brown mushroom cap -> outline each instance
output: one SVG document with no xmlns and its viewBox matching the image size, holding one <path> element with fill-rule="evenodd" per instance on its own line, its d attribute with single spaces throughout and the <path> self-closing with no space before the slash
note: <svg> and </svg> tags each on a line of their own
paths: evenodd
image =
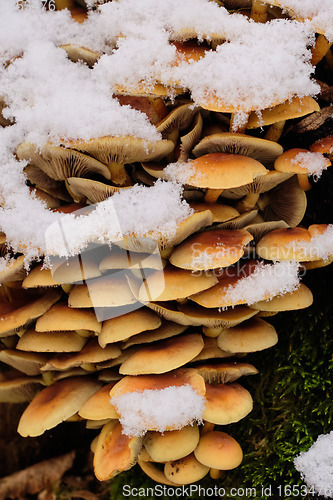
<svg viewBox="0 0 333 500">
<path fill-rule="evenodd" d="M 193 153 L 196 157 L 211 153 L 223 153 L 239 154 L 250 157 L 268 166 L 272 166 L 276 158 L 283 153 L 283 149 L 281 145 L 275 142 L 239 133 L 224 132 L 210 135 L 205 137 L 197 144 L 193 150 Z"/>
<path fill-rule="evenodd" d="M 126 280 L 122 277 L 114 277 L 102 277 L 89 281 L 89 285 L 75 285 L 70 292 L 68 302 L 69 307 L 77 308 L 118 307 L 125 305 L 134 304 L 136 300 L 133 295 Z"/>
<path fill-rule="evenodd" d="M 152 311 L 146 308 L 142 308 L 135 311 L 130 312 L 114 318 L 109 319 L 103 322 L 103 326 L 98 338 L 98 341 L 101 347 L 105 347 L 107 344 L 126 339 L 147 330 L 153 330 L 157 328 L 161 325 L 161 319 Z"/>
<path fill-rule="evenodd" d="M 235 353 L 244 353 L 258 351 L 271 347 L 278 342 L 278 337 L 274 327 L 262 319 L 255 317 L 237 326 L 225 330 L 218 336 L 217 341 L 220 348 L 228 352 Z"/>
<path fill-rule="evenodd" d="M 52 274 L 51 269 L 43 269 L 43 264 L 39 264 L 33 268 L 25 278 L 22 283 L 22 287 L 25 288 L 50 287 L 57 286 L 61 283 L 56 282 Z"/>
<path fill-rule="evenodd" d="M 244 254 L 244 247 L 253 239 L 252 235 L 243 229 L 235 230 L 218 230 L 205 231 L 191 237 L 175 248 L 169 259 L 171 264 L 184 269 L 193 270 L 206 270 L 230 266 L 239 260 Z"/>
<path fill-rule="evenodd" d="M 50 352 L 76 352 L 81 350 L 85 344 L 87 339 L 80 335 L 74 332 L 65 331 L 47 332 L 37 332 L 33 329 L 28 329 L 21 337 L 16 345 L 16 349 L 24 351 L 43 352 L 45 353 Z"/>
<path fill-rule="evenodd" d="M 235 326 L 252 317 L 253 315 L 250 308 L 246 306 L 237 306 L 223 311 L 219 308 L 205 308 L 189 301 L 178 305 L 179 310 L 187 316 L 185 317 L 192 321 L 190 324 L 194 326 L 201 326 L 219 329 L 219 327 L 228 328 Z"/>
<path fill-rule="evenodd" d="M 205 392 L 205 384 L 203 378 L 199 375 L 195 369 L 186 368 L 182 368 L 162 374 L 157 375 L 127 376 L 123 377 L 110 391 L 110 397 L 116 399 L 125 394 L 133 392 L 142 392 L 146 390 L 161 390 L 172 386 L 179 387 L 185 385 L 191 386 L 199 395 L 204 396 Z"/>
<path fill-rule="evenodd" d="M 84 377 L 74 377 L 72 378 L 67 378 L 49 386 L 42 390 L 33 400 L 22 414 L 18 427 L 19 434 L 24 437 L 29 436 L 38 436 L 75 414 L 89 397 L 100 388 L 100 384 L 95 380 Z"/>
<path fill-rule="evenodd" d="M 198 427 L 195 423 L 192 425 L 188 425 L 179 430 L 167 431 L 163 433 L 153 431 L 149 431 L 145 436 L 144 441 L 144 445 L 152 460 L 159 462 L 166 462 L 180 459 L 193 452 L 199 441 L 200 436 Z"/>
<path fill-rule="evenodd" d="M 41 367 L 46 363 L 49 358 L 49 355 L 42 353 L 43 354 L 38 353 L 22 352 L 15 349 L 4 349 L 0 351 L 0 361 L 16 369 L 25 374 L 30 376 L 39 375 L 41 371 Z"/>
<path fill-rule="evenodd" d="M 251 129 L 273 124 L 279 121 L 287 120 L 301 117 L 316 111 L 320 111 L 320 108 L 317 102 L 312 98 L 308 96 L 300 98 L 296 97 L 291 100 L 263 110 L 260 115 L 256 112 L 251 113 L 248 121 L 247 128 Z"/>
<path fill-rule="evenodd" d="M 158 468 L 152 463 L 147 461 L 141 460 L 140 461 L 140 456 L 137 463 L 145 474 L 156 482 L 159 483 L 171 486 L 175 486 L 175 483 L 167 479 L 163 471 L 162 471 Z"/>
<path fill-rule="evenodd" d="M 119 373 L 126 375 L 161 374 L 183 366 L 197 356 L 204 347 L 203 338 L 198 334 L 187 334 L 151 345 L 147 347 L 144 347 L 132 355 L 120 366 Z"/>
<path fill-rule="evenodd" d="M 221 189 L 226 189 L 238 187 L 252 182 L 258 176 L 265 175 L 268 171 L 262 164 L 255 160 L 246 156 L 223 153 L 211 153 L 200 157 L 187 163 L 190 169 L 191 168 L 186 184 L 200 188 Z"/>
<path fill-rule="evenodd" d="M 258 373 L 258 370 L 252 365 L 248 363 L 232 362 L 222 362 L 224 363 L 212 364 L 207 364 L 196 366 L 197 371 L 204 379 L 206 383 L 213 384 L 211 383 L 225 384 L 229 382 L 233 382 L 239 378 L 244 375 L 253 375 Z"/>
<path fill-rule="evenodd" d="M 6 337 L 19 328 L 29 325 L 34 320 L 43 314 L 58 301 L 61 295 L 61 291 L 57 290 L 50 290 L 43 294 L 30 293 L 23 290 L 16 290 L 12 294 L 12 303 L 6 303 L 4 302 L 0 303 L 0 337 Z"/>
<path fill-rule="evenodd" d="M 325 137 L 318 140 L 310 146 L 310 150 L 313 152 L 318 152 L 322 154 L 327 154 L 330 159 L 333 157 L 333 135 L 330 135 Z"/>
<path fill-rule="evenodd" d="M 196 212 L 201 212 L 206 210 L 210 210 L 213 216 L 212 223 L 221 222 L 225 222 L 238 216 L 239 216 L 239 212 L 234 208 L 230 206 L 217 203 L 208 203 L 190 202 L 189 204 L 192 209 Z"/>
<path fill-rule="evenodd" d="M 82 418 L 90 420 L 119 419 L 119 416 L 110 402 L 110 391 L 116 382 L 113 382 L 106 385 L 101 388 L 90 397 L 82 406 L 79 411 L 79 414 Z"/>
<path fill-rule="evenodd" d="M 314 260 L 319 260 L 316 256 L 311 254 L 311 249 L 307 250 L 306 245 L 311 242 L 311 236 L 308 230 L 300 227 L 295 227 L 291 228 L 284 228 L 275 230 L 268 233 L 259 241 L 256 247 L 256 253 L 261 257 L 268 260 L 277 261 L 287 261 L 292 260 L 300 262 Z M 303 243 L 305 246 L 301 247 Z"/>
<path fill-rule="evenodd" d="M 149 301 L 166 301 L 186 298 L 190 295 L 209 288 L 216 284 L 218 280 L 214 274 L 209 274 L 207 273 L 197 276 L 186 270 L 176 268 L 172 266 L 168 266 L 162 271 L 157 271 L 149 276 L 145 282 L 141 285 L 139 292 L 139 300 L 144 302 Z"/>
<path fill-rule="evenodd" d="M 0 380 L 0 403 L 22 403 L 27 402 L 32 400 L 41 387 L 42 382 L 41 378 L 27 377 L 19 376 L 12 379 L 8 379 Z"/>
<path fill-rule="evenodd" d="M 242 462 L 243 456 L 242 449 L 235 439 L 223 432 L 217 431 L 210 431 L 201 436 L 199 443 L 194 452 L 195 456 L 199 462 L 208 467 L 221 470 L 230 470 L 236 468 Z"/>
<path fill-rule="evenodd" d="M 209 471 L 209 467 L 202 464 L 197 460 L 193 453 L 185 457 L 175 461 L 168 462 L 165 464 L 164 471 L 165 477 L 171 481 L 176 484 L 190 484 L 199 480 L 206 476 Z"/>
<path fill-rule="evenodd" d="M 43 315 L 39 317 L 34 328 L 38 332 L 43 332 L 63 330 L 67 331 L 88 330 L 92 332 L 99 333 L 101 330 L 102 325 L 97 320 L 94 312 L 90 310 L 79 310 L 70 308 L 64 303 L 57 303 Z"/>
<path fill-rule="evenodd" d="M 133 466 L 142 447 L 142 439 L 137 437 L 131 438 L 122 433 L 122 425 L 116 420 L 110 422 L 103 427 L 98 439 L 94 456 L 94 471 L 96 476 L 100 481 L 104 481 L 110 479 L 121 472 L 129 469 Z"/>
<path fill-rule="evenodd" d="M 90 156 L 80 153 L 78 147 L 76 151 L 58 146 L 54 146 L 48 143 L 40 150 L 36 145 L 29 143 L 23 143 L 17 147 L 16 154 L 20 160 L 27 160 L 39 168 L 51 178 L 55 180 L 65 180 L 69 177 L 88 177 L 94 174 L 99 174 L 110 180 L 110 172 L 106 165 Z"/>
<path fill-rule="evenodd" d="M 4 284 L 8 282 L 18 281 L 22 281 L 25 277 L 27 273 L 27 269 L 25 267 L 25 257 L 26 256 L 22 255 L 14 259 L 11 259 L 5 267 L 5 268 L 0 271 L 0 284 Z"/>
<path fill-rule="evenodd" d="M 253 401 L 250 393 L 240 385 L 236 383 L 228 384 L 222 384 L 214 385 L 206 383 L 206 404 L 203 416 L 203 420 L 220 425 L 227 425 L 231 423 L 236 422 L 244 418 L 247 414 L 251 412 L 253 407 Z"/>
<path fill-rule="evenodd" d="M 311 290 L 305 285 L 302 282 L 299 287 L 295 291 L 286 293 L 284 295 L 275 297 L 270 300 L 264 300 L 251 305 L 250 307 L 257 310 L 261 311 L 276 312 L 288 310 L 296 310 L 305 308 L 311 306 L 313 302 L 313 296 Z"/>
<path fill-rule="evenodd" d="M 133 345 L 140 345 L 153 342 L 170 338 L 180 334 L 184 332 L 187 328 L 187 326 L 178 324 L 173 322 L 164 320 L 161 325 L 157 328 L 153 330 L 149 331 L 143 331 L 143 332 L 133 336 L 127 340 L 127 341 L 122 347 L 122 349 L 126 349 Z"/>
</svg>

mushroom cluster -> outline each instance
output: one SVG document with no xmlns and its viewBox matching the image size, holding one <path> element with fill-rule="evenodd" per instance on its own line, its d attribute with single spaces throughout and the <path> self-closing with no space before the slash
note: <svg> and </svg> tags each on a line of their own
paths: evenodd
<svg viewBox="0 0 333 500">
<path fill-rule="evenodd" d="M 183 183 L 183 201 L 191 210 L 168 235 L 157 230 L 144 234 L 131 233 L 110 241 L 89 240 L 90 246 L 79 255 L 62 256 L 43 253 L 27 267 L 24 241 L 19 252 L 12 250 L 7 234 L 1 233 L 0 251 L 7 264 L 0 268 L 0 360 L 4 367 L 0 384 L 1 402 L 30 402 L 19 421 L 18 432 L 23 436 L 37 436 L 65 421 L 85 421 L 87 428 L 97 430 L 92 445 L 95 476 L 103 482 L 137 463 L 152 480 L 168 485 L 192 484 L 208 474 L 217 479 L 222 471 L 239 467 L 243 455 L 241 446 L 228 432 L 227 426 L 248 416 L 254 404 L 251 395 L 238 381 L 239 377 L 257 374 L 257 368 L 243 360 L 247 353 L 268 349 L 278 342 L 277 332 L 266 318 L 282 311 L 308 308 L 314 301 L 310 289 L 299 281 L 303 272 L 333 262 L 332 226 L 326 224 L 301 226 L 307 204 L 306 192 L 311 188 L 310 175 L 318 177 L 331 165 L 333 136 L 324 136 L 307 149 L 293 148 L 285 151 L 278 141 L 284 129 L 306 115 L 314 117 L 321 111 L 318 102 L 309 95 L 279 103 L 272 97 L 271 107 L 260 110 L 226 103 L 207 90 L 206 102 L 195 103 L 176 72 L 182 64 L 191 65 L 209 56 L 225 42 L 224 33 L 207 36 L 188 26 L 171 33 L 169 43 L 177 51 L 168 76 L 131 86 L 119 81 L 114 96 L 120 104 L 145 114 L 162 138 L 154 141 L 130 136 L 107 136 L 78 140 L 63 139 L 59 145 L 21 142 L 16 151 L 17 159 L 27 162 L 25 173 L 31 194 L 44 202 L 49 211 L 73 217 L 83 208 L 88 218 L 97 204 L 131 191 L 136 184 L 150 189 L 159 182 Z M 252 9 L 244 8 L 239 12 L 259 22 L 274 18 L 294 17 L 281 3 L 252 1 Z M 61 46 L 73 63 L 93 68 L 104 54 L 71 43 Z M 325 33 L 319 29 L 312 62 L 317 65 L 324 56 L 322 38 Z M 86 7 L 74 7 L 72 14 L 80 22 L 86 18 Z M 10 128 L 10 122 L 3 117 L 0 106 L 0 126 Z"/>
</svg>

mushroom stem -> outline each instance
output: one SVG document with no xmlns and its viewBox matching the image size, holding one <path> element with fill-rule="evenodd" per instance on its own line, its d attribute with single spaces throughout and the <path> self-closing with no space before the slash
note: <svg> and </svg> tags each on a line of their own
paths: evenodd
<svg viewBox="0 0 333 500">
<path fill-rule="evenodd" d="M 107 164 L 107 166 L 111 174 L 111 178 L 112 182 L 116 185 L 124 186 L 128 186 L 131 185 L 131 181 L 129 176 L 126 171 L 124 164 L 121 164 L 114 162 Z"/>
<path fill-rule="evenodd" d="M 297 174 L 298 180 L 300 186 L 303 191 L 309 191 L 312 187 L 308 179 L 308 175 L 306 173 L 304 174 Z"/>
<path fill-rule="evenodd" d="M 322 34 L 320 34 L 317 39 L 315 44 L 311 52 L 312 52 L 311 63 L 313 66 L 317 65 L 325 56 L 329 50 L 332 45 L 332 42 L 329 42 L 326 37 Z"/>
<path fill-rule="evenodd" d="M 263 3 L 259 0 L 252 0 L 252 4 L 251 13 L 250 17 L 256 22 L 265 23 L 267 20 L 268 5 Z"/>
<path fill-rule="evenodd" d="M 237 203 L 236 208 L 239 212 L 241 214 L 252 210 L 256 204 L 259 198 L 259 193 L 249 193 L 249 194 L 245 196 L 242 200 Z"/>
<path fill-rule="evenodd" d="M 205 336 L 212 338 L 217 338 L 224 329 L 223 327 L 203 327 L 203 332 Z"/>
<path fill-rule="evenodd" d="M 215 424 L 212 423 L 207 421 L 204 421 L 204 424 L 201 430 L 201 435 L 203 435 L 209 432 L 214 430 Z"/>
<path fill-rule="evenodd" d="M 258 200 L 257 204 L 260 210 L 263 211 L 269 204 L 269 198 L 267 194 L 266 193 L 262 195 L 261 195 Z"/>
<path fill-rule="evenodd" d="M 219 480 L 223 473 L 223 471 L 222 470 L 211 468 L 210 471 L 210 477 L 215 480 Z"/>
<path fill-rule="evenodd" d="M 277 122 L 270 126 L 266 133 L 264 137 L 267 140 L 273 141 L 277 142 L 281 136 L 286 122 L 285 120 L 282 120 Z"/>
<path fill-rule="evenodd" d="M 223 191 L 223 189 L 207 189 L 204 199 L 205 202 L 208 203 L 215 203 Z"/>
</svg>

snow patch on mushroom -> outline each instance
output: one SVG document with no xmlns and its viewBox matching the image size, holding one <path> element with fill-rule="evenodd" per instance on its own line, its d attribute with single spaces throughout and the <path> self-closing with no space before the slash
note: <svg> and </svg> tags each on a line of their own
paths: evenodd
<svg viewBox="0 0 333 500">
<path fill-rule="evenodd" d="M 203 412 L 205 407 L 205 399 L 196 392 L 189 384 L 181 386 L 173 386 L 158 390 L 145 390 L 141 392 L 135 392 L 124 394 L 118 397 L 113 396 L 110 401 L 120 416 L 120 422 L 123 428 L 123 433 L 130 437 L 143 435 L 149 430 L 155 430 L 161 432 L 172 429 L 173 430 L 180 429 L 186 425 L 191 424 L 195 422 L 202 423 Z"/>
<path fill-rule="evenodd" d="M 294 460 L 295 469 L 300 472 L 302 478 L 309 488 L 313 488 L 319 495 L 328 498 L 333 498 L 333 430 L 329 433 L 320 435 L 315 443 L 306 452 L 302 452 Z"/>
<path fill-rule="evenodd" d="M 184 185 L 190 182 L 190 179 L 194 177 L 199 178 L 199 174 L 195 170 L 191 162 L 176 162 L 170 164 L 164 168 L 163 173 L 166 180 L 176 181 Z"/>
<path fill-rule="evenodd" d="M 328 166 L 327 158 L 320 153 L 314 152 L 301 152 L 296 155 L 294 159 L 290 160 L 292 164 L 297 164 L 307 169 L 309 174 L 314 177 L 314 180 L 317 180 L 321 177 L 323 170 L 327 170 Z"/>
<path fill-rule="evenodd" d="M 300 284 L 298 274 L 300 264 L 296 262 L 285 261 L 272 264 L 267 264 L 259 263 L 256 267 L 252 274 L 239 280 L 235 285 L 229 285 L 223 299 L 234 304 L 239 300 L 244 300 L 248 304 L 252 304 L 259 301 L 272 299 L 273 297 L 283 295 L 288 292 L 292 292 L 298 288 Z"/>
<path fill-rule="evenodd" d="M 292 248 L 296 250 L 302 249 L 309 256 L 309 260 L 312 259 L 320 259 L 327 260 L 333 256 L 333 224 L 329 224 L 323 233 L 312 237 L 310 241 L 306 241 L 292 242 L 287 245 L 288 248 Z"/>
<path fill-rule="evenodd" d="M 147 187 L 138 185 L 115 194 L 110 198 L 94 206 L 90 206 L 87 210 L 65 215 L 58 221 L 46 230 L 47 253 L 62 256 L 68 256 L 78 254 L 92 242 L 103 244 L 119 241 L 128 236 L 138 236 L 147 237 L 147 246 L 150 238 L 154 240 L 156 233 L 171 237 L 176 231 L 178 224 L 194 212 L 182 197 L 182 188 L 180 184 L 169 182 L 157 181 L 153 187 Z"/>
</svg>

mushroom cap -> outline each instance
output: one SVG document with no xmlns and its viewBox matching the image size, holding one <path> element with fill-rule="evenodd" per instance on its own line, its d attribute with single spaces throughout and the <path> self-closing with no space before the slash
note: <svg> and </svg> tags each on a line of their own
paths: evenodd
<svg viewBox="0 0 333 500">
<path fill-rule="evenodd" d="M 74 201 L 78 203 L 87 202 L 91 204 L 95 204 L 105 200 L 111 196 L 115 193 L 120 192 L 124 189 L 128 189 L 132 186 L 124 187 L 118 187 L 109 185 L 95 180 L 78 177 L 70 177 L 66 179 L 66 185 L 67 189 Z"/>
<path fill-rule="evenodd" d="M 118 102 L 122 105 L 128 105 L 132 108 L 136 110 L 146 114 L 149 120 L 153 125 L 157 126 L 158 123 L 168 115 L 169 110 L 165 103 L 163 99 L 159 97 L 130 96 L 122 95 L 118 95 L 117 98 Z"/>
<path fill-rule="evenodd" d="M 110 402 L 110 391 L 116 382 L 112 382 L 102 387 L 89 398 L 82 406 L 79 411 L 79 414 L 82 418 L 90 420 L 119 419 L 119 416 Z"/>
<path fill-rule="evenodd" d="M 89 67 L 93 67 L 97 60 L 103 55 L 86 47 L 76 45 L 69 43 L 71 44 L 66 44 L 59 46 L 66 52 L 68 57 L 72 62 L 76 62 L 80 61 L 86 63 Z"/>
<path fill-rule="evenodd" d="M 196 326 L 202 326 L 214 328 L 215 327 L 220 327 L 229 328 L 235 326 L 252 317 L 252 310 L 246 306 L 238 306 L 222 311 L 218 308 L 205 308 L 189 301 L 183 304 L 178 305 L 179 310 L 187 316 L 192 321 L 191 325 Z"/>
<path fill-rule="evenodd" d="M 204 339 L 204 346 L 200 353 L 194 358 L 193 358 L 191 362 L 195 362 L 204 360 L 208 360 L 212 359 L 230 357 L 230 353 L 226 352 L 219 348 L 216 338 L 204 336 L 203 341 Z"/>
<path fill-rule="evenodd" d="M 298 154 L 303 153 L 309 153 L 309 151 L 305 149 L 299 148 L 292 148 L 282 153 L 275 161 L 274 166 L 275 170 L 282 172 L 288 172 L 300 174 L 304 174 L 308 175 L 308 169 L 302 166 L 302 161 L 297 161 Z"/>
<path fill-rule="evenodd" d="M 159 462 L 166 462 L 181 459 L 194 451 L 199 441 L 200 433 L 197 424 L 188 425 L 179 430 L 166 431 L 162 433 L 154 431 L 148 431 L 144 439 L 144 445 L 152 460 Z"/>
<path fill-rule="evenodd" d="M 278 312 L 288 310 L 294 310 L 303 309 L 312 305 L 313 301 L 313 296 L 311 290 L 305 285 L 302 282 L 299 287 L 295 291 L 286 293 L 284 295 L 275 297 L 270 300 L 266 300 L 251 304 L 251 308 L 261 311 L 267 311 Z"/>
<path fill-rule="evenodd" d="M 333 135 L 329 135 L 318 140 L 310 146 L 310 151 L 315 152 L 317 152 L 323 154 L 327 154 L 328 156 L 332 156 L 333 146 Z"/>
<path fill-rule="evenodd" d="M 156 343 L 142 348 L 132 355 L 120 366 L 119 373 L 125 375 L 161 374 L 173 370 L 182 366 L 189 362 L 198 355 L 205 345 L 200 334 L 187 334 Z"/>
<path fill-rule="evenodd" d="M 42 353 L 43 354 L 32 352 L 22 352 L 15 349 L 4 349 L 0 351 L 0 361 L 14 368 L 27 375 L 32 376 L 39 375 L 41 371 L 41 367 L 46 363 L 49 358 L 49 355 Z"/>
<path fill-rule="evenodd" d="M 189 204 L 192 209 L 196 212 L 201 212 L 206 210 L 210 210 L 213 216 L 212 223 L 221 222 L 225 222 L 236 217 L 240 215 L 238 211 L 233 207 L 217 203 L 208 203 L 190 202 Z"/>
<path fill-rule="evenodd" d="M 43 294 L 44 295 L 23 291 L 25 290 L 17 290 L 12 292 L 12 304 L 2 302 L 0 305 L 0 337 L 8 336 L 10 333 L 22 327 L 29 325 L 34 320 L 43 314 L 58 301 L 61 295 L 61 290 L 50 290 Z"/>
<path fill-rule="evenodd" d="M 207 475 L 209 471 L 209 467 L 202 464 L 197 460 L 193 453 L 185 457 L 175 461 L 168 462 L 165 464 L 164 471 L 165 477 L 174 483 L 182 485 L 185 484 L 190 484 L 194 482 L 198 481 Z"/>
<path fill-rule="evenodd" d="M 156 127 L 158 132 L 166 135 L 171 133 L 174 129 L 182 130 L 186 130 L 190 125 L 194 117 L 199 111 L 197 107 L 191 103 L 178 106 L 174 109 L 164 118 L 158 123 Z"/>
<path fill-rule="evenodd" d="M 199 443 L 194 452 L 195 456 L 199 462 L 208 467 L 221 470 L 230 470 L 236 468 L 242 461 L 243 457 L 243 453 L 241 448 L 237 441 L 229 435 L 223 432 L 217 431 L 210 431 L 201 436 Z"/>
<path fill-rule="evenodd" d="M 165 321 L 157 328 L 150 331 L 143 331 L 143 332 L 133 336 L 127 340 L 127 341 L 122 347 L 122 349 L 126 349 L 133 345 L 140 345 L 170 338 L 180 334 L 184 332 L 187 328 L 187 326 L 178 324 L 170 321 Z"/>
<path fill-rule="evenodd" d="M 95 380 L 84 377 L 72 377 L 57 382 L 43 389 L 33 400 L 22 414 L 18 427 L 19 434 L 24 437 L 31 436 L 38 436 L 62 422 L 77 413 L 85 401 L 95 392 L 100 388 L 100 383 Z"/>
<path fill-rule="evenodd" d="M 147 330 L 155 330 L 162 324 L 161 319 L 152 311 L 146 308 L 142 308 L 117 317 L 109 319 L 103 322 L 102 328 L 98 338 L 98 341 L 101 347 L 105 347 L 109 343 L 125 340 L 128 338 Z"/>
<path fill-rule="evenodd" d="M 219 425 L 227 425 L 231 423 L 237 422 L 243 418 L 251 412 L 253 408 L 253 401 L 250 393 L 240 385 L 238 383 L 211 385 L 213 384 L 206 383 L 206 403 L 203 415 L 203 420 Z"/>
<path fill-rule="evenodd" d="M 244 254 L 243 248 L 253 239 L 252 235 L 243 229 L 235 230 L 219 230 L 204 231 L 189 238 L 184 242 L 175 248 L 169 259 L 171 264 L 177 267 L 190 270 L 206 270 L 227 267 L 238 261 Z"/>
<path fill-rule="evenodd" d="M 80 352 L 73 354 L 66 354 L 54 356 L 43 369 L 44 372 L 47 368 L 49 369 L 66 370 L 73 367 L 80 366 L 87 363 L 94 364 L 118 358 L 121 354 L 119 347 L 115 344 L 111 344 L 102 349 L 98 344 L 96 339 L 90 339 L 85 345 Z"/>
<path fill-rule="evenodd" d="M 65 331 L 45 332 L 37 332 L 33 329 L 29 329 L 21 336 L 16 346 L 16 349 L 24 351 L 43 352 L 43 353 L 52 352 L 76 352 L 81 350 L 85 344 L 87 339 L 80 335 L 74 332 Z"/>
<path fill-rule="evenodd" d="M 230 286 L 234 286 L 238 281 L 251 275 L 254 271 L 259 262 L 254 260 L 248 261 L 238 269 L 237 266 L 226 268 L 219 278 L 217 284 L 209 289 L 191 296 L 189 298 L 201 306 L 208 308 L 224 308 L 241 304 L 245 304 L 246 302 L 243 298 L 239 298 L 236 302 L 230 302 L 230 300 L 225 297 Z"/>
<path fill-rule="evenodd" d="M 27 402 L 32 400 L 36 394 L 40 389 L 42 382 L 41 378 L 25 377 L 21 376 L 13 379 L 0 380 L 0 403 L 22 403 Z"/>
<path fill-rule="evenodd" d="M 205 364 L 196 366 L 197 371 L 204 379 L 206 383 L 213 384 L 211 383 L 225 384 L 229 382 L 233 382 L 239 378 L 244 375 L 253 375 L 259 373 L 257 369 L 252 365 L 248 363 L 232 362 L 222 362 L 224 363 L 212 364 Z"/>
<path fill-rule="evenodd" d="M 272 166 L 276 158 L 283 153 L 283 149 L 281 145 L 275 142 L 239 133 L 223 132 L 225 133 L 217 133 L 205 137 L 197 144 L 193 150 L 193 153 L 196 157 L 211 153 L 224 153 L 239 154 L 250 157 L 262 163 L 266 166 Z"/>
<path fill-rule="evenodd" d="M 122 248 L 116 247 L 112 248 L 111 252 L 103 258 L 99 265 L 99 269 L 103 272 L 110 270 L 127 269 L 151 269 L 160 270 L 164 267 L 164 263 L 158 253 L 148 254 L 150 253 L 139 253 L 129 252 Z"/>
<path fill-rule="evenodd" d="M 51 178 L 55 180 L 65 180 L 69 177 L 88 177 L 95 174 L 101 175 L 110 180 L 110 172 L 106 165 L 90 156 L 80 153 L 78 147 L 76 151 L 58 146 L 54 146 L 49 143 L 45 144 L 43 148 L 39 150 L 36 145 L 29 143 L 23 143 L 18 146 L 16 153 L 19 160 L 28 160 L 35 166 L 39 168 Z"/>
<path fill-rule="evenodd" d="M 102 324 L 97 321 L 95 313 L 90 310 L 78 310 L 73 308 L 69 308 L 66 303 L 57 303 L 45 313 L 39 317 L 34 328 L 38 332 L 61 331 L 88 330 L 97 333 L 101 332 Z"/>
<path fill-rule="evenodd" d="M 25 257 L 26 256 L 22 255 L 14 259 L 11 259 L 7 264 L 0 272 L 0 285 L 8 282 L 18 281 L 22 281 L 25 277 L 27 273 L 25 266 Z"/>
<path fill-rule="evenodd" d="M 134 304 L 136 300 L 133 295 L 126 280 L 122 277 L 114 277 L 101 277 L 90 281 L 88 285 L 75 285 L 69 293 L 68 303 L 69 307 L 76 308 L 93 308 L 100 307 L 104 308 L 111 307 L 117 307 L 125 305 Z"/>
<path fill-rule="evenodd" d="M 218 345 L 222 350 L 233 353 L 244 353 L 259 351 L 274 346 L 278 341 L 278 337 L 274 327 L 262 319 L 255 317 L 237 326 L 225 330 L 218 336 L 217 341 Z"/>
<path fill-rule="evenodd" d="M 150 160 L 160 160 L 174 150 L 174 143 L 168 140 L 152 141 L 129 136 L 109 137 L 110 136 L 95 138 L 88 141 L 66 141 L 65 146 L 88 154 L 106 165 L 111 163 L 126 164 L 136 162 L 142 162 Z"/>
<path fill-rule="evenodd" d="M 215 275 L 206 273 L 199 276 L 195 275 L 187 270 L 179 269 L 172 266 L 168 266 L 162 271 L 157 271 L 148 276 L 147 280 L 141 285 L 139 292 L 139 300 L 144 302 L 149 301 L 166 301 L 186 298 L 191 295 L 200 291 L 208 289 L 217 283 L 218 279 Z"/>
<path fill-rule="evenodd" d="M 51 271 L 53 279 L 58 283 L 62 284 L 81 283 L 86 280 L 99 277 L 101 273 L 99 269 L 99 264 L 96 260 L 96 257 L 93 252 L 84 252 L 79 256 L 71 257 L 67 259 L 63 258 L 52 258 L 52 264 Z"/>
<path fill-rule="evenodd" d="M 135 392 L 142 392 L 146 390 L 161 390 L 170 387 L 179 387 L 185 385 L 191 386 L 199 395 L 204 396 L 205 392 L 205 384 L 203 379 L 194 368 L 182 368 L 161 374 L 134 376 L 125 376 L 110 390 L 110 398 L 118 398 L 124 394 Z"/>
<path fill-rule="evenodd" d="M 308 230 L 300 227 L 294 227 L 292 228 L 283 228 L 274 230 L 266 234 L 258 243 L 256 247 L 256 253 L 261 257 L 267 260 L 278 261 L 289 261 L 291 260 L 300 262 L 318 260 L 318 257 L 311 252 L 311 248 L 307 249 L 306 247 L 311 241 L 311 236 Z"/>
<path fill-rule="evenodd" d="M 129 469 L 133 466 L 142 447 L 142 439 L 137 437 L 131 438 L 122 433 L 122 425 L 116 420 L 108 423 L 104 426 L 98 438 L 94 456 L 94 471 L 96 476 L 100 481 L 104 481 L 110 479 L 121 472 Z"/>
<path fill-rule="evenodd" d="M 320 111 L 320 108 L 317 102 L 312 98 L 308 96 L 301 97 L 303 98 L 296 97 L 291 100 L 263 110 L 261 112 L 259 116 L 257 112 L 251 112 L 246 128 L 251 129 L 273 124 L 279 121 L 287 120 L 301 117 L 316 111 Z"/>
<path fill-rule="evenodd" d="M 60 284 L 53 277 L 51 269 L 43 269 L 43 264 L 39 264 L 33 268 L 25 278 L 22 283 L 22 287 L 25 288 L 50 287 L 59 286 Z"/>
<path fill-rule="evenodd" d="M 221 189 L 226 189 L 238 187 L 252 182 L 257 176 L 264 175 L 268 173 L 267 169 L 258 161 L 243 155 L 237 155 L 225 153 L 209 153 L 187 163 L 189 170 L 188 178 L 186 184 L 200 188 Z"/>
<path fill-rule="evenodd" d="M 140 460 L 140 456 L 137 463 L 145 474 L 156 482 L 167 485 L 171 486 L 175 486 L 175 483 L 172 482 L 166 478 L 164 472 L 162 471 L 158 468 L 151 462 Z M 141 455 L 142 451 L 140 454 Z"/>
</svg>

